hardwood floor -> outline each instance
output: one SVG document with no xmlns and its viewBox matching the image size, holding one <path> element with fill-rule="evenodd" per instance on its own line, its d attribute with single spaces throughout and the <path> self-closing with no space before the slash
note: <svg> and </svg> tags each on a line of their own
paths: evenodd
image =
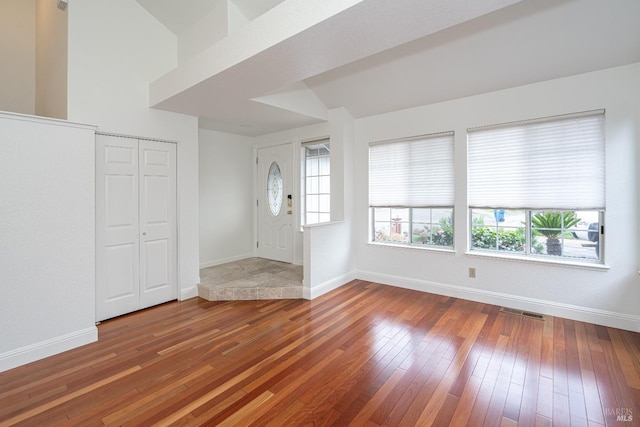
<svg viewBox="0 0 640 427">
<path fill-rule="evenodd" d="M 0 426 L 105 425 L 237 425 L 242 426 L 351 425 L 459 426 L 470 425 L 505 426 L 563 425 L 592 426 L 640 425 L 640 334 L 552 317 L 543 321 L 500 312 L 498 307 L 360 281 L 354 281 L 313 301 L 293 300 L 209 302 L 199 299 L 170 303 L 99 324 L 99 342 L 0 374 Z M 618 415 L 632 422 L 617 421 Z"/>
</svg>

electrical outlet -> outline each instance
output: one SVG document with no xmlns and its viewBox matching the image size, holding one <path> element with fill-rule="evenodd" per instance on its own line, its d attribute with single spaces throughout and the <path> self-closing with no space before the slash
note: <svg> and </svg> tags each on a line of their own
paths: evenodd
<svg viewBox="0 0 640 427">
<path fill-rule="evenodd" d="M 469 277 L 472 278 L 476 278 L 476 268 L 470 268 L 468 269 L 469 275 Z"/>
</svg>

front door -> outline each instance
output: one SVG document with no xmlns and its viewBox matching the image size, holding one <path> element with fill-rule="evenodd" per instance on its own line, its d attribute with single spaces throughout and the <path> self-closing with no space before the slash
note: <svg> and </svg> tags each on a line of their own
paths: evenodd
<svg viewBox="0 0 640 427">
<path fill-rule="evenodd" d="M 295 205 L 293 198 L 293 143 L 278 146 L 258 149 L 258 246 L 257 253 L 259 257 L 291 263 L 293 262 L 293 222 Z"/>
</svg>

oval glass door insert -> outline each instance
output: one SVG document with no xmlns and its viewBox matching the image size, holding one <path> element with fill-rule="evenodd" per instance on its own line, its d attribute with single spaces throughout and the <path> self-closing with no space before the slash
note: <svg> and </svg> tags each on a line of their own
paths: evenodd
<svg viewBox="0 0 640 427">
<path fill-rule="evenodd" d="M 281 172 L 279 166 L 275 161 L 270 166 L 267 181 L 267 192 L 269 207 L 273 216 L 277 216 L 280 212 L 282 206 L 283 196 L 283 185 Z"/>
</svg>

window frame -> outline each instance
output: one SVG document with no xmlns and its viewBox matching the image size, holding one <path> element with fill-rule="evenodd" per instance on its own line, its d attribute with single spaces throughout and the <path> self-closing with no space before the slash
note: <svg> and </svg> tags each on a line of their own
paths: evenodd
<svg viewBox="0 0 640 427">
<path fill-rule="evenodd" d="M 468 208 L 467 253 L 489 253 L 496 257 L 511 256 L 526 259 L 541 259 L 554 263 L 566 263 L 603 266 L 605 262 L 605 247 L 604 228 L 606 217 L 606 110 L 594 110 L 471 128 L 467 129 L 467 180 Z M 596 246 L 596 259 L 545 253 L 533 253 L 533 215 L 537 212 L 598 212 L 598 236 Z M 489 210 L 524 211 L 525 250 L 521 252 L 474 247 L 474 211 Z M 574 171 L 571 167 L 576 157 L 590 159 L 595 169 L 590 176 L 583 170 Z M 556 191 L 550 191 L 548 170 L 554 170 L 562 179 L 563 186 Z M 499 153 L 498 161 L 506 165 L 494 174 L 496 160 L 491 155 L 496 149 Z M 557 169 L 551 169 L 547 161 L 551 155 L 559 155 L 555 162 Z M 565 249 L 564 237 L 561 233 L 561 250 Z M 531 164 L 520 167 L 524 159 Z M 542 173 L 546 174 L 540 180 L 534 179 Z M 496 233 L 500 230 L 496 221 Z M 545 203 L 547 192 L 550 198 Z"/>
<path fill-rule="evenodd" d="M 301 176 L 302 180 L 301 185 L 302 200 L 301 207 L 301 225 L 309 225 L 326 223 L 331 221 L 331 187 L 330 183 L 331 177 L 331 143 L 329 137 L 320 137 L 307 140 L 301 142 Z M 318 156 L 312 156 L 316 158 L 322 157 L 328 159 L 328 163 L 329 173 L 320 175 L 320 170 L 319 163 L 317 174 L 308 176 L 307 159 L 312 158 L 307 156 L 307 152 L 312 147 L 319 146 L 322 145 L 328 151 L 328 155 Z M 307 188 L 307 182 L 309 178 L 318 178 L 318 193 L 308 193 Z M 317 196 L 318 211 L 309 212 L 307 200 L 308 196 Z M 329 177 L 329 192 L 320 193 L 320 177 Z M 320 211 L 320 196 L 328 196 L 329 200 L 329 212 Z M 308 218 L 310 213 L 314 213 L 318 215 L 318 221 L 310 222 Z M 320 221 L 320 214 L 329 214 L 329 219 L 325 221 Z"/>
<path fill-rule="evenodd" d="M 455 251 L 455 138 L 454 131 L 447 131 L 373 142 L 369 143 L 369 178 L 368 182 L 369 198 L 369 243 L 375 244 L 447 251 Z M 407 241 L 398 241 L 377 239 L 376 223 L 389 222 L 389 236 L 392 235 L 391 218 L 380 221 L 376 221 L 376 209 L 389 209 L 390 216 L 393 209 L 407 209 Z M 451 245 L 433 244 L 433 228 L 442 226 L 433 222 L 434 212 L 438 209 L 448 210 L 451 239 Z M 429 223 L 417 223 L 429 226 L 429 243 L 415 243 L 413 238 L 415 209 L 428 209 Z M 406 165 L 407 169 L 397 173 L 399 165 Z M 426 169 L 422 166 L 421 159 L 425 161 Z M 394 188 L 402 188 L 397 192 L 392 192 Z M 377 150 L 374 157 L 372 150 Z M 430 150 L 429 143 L 434 144 Z"/>
<path fill-rule="evenodd" d="M 375 207 L 369 206 L 370 226 L 369 243 L 374 244 L 378 244 L 386 246 L 397 246 L 422 249 L 431 249 L 445 251 L 455 251 L 455 208 L 451 206 L 415 207 L 396 206 L 388 207 Z M 442 245 L 430 243 L 418 243 L 413 241 L 414 219 L 414 209 L 429 209 L 429 226 L 439 226 L 439 223 L 433 223 L 433 211 L 439 209 L 451 211 L 450 217 L 451 237 L 451 245 Z M 376 221 L 375 209 L 389 209 L 391 215 L 391 210 L 396 209 L 408 209 L 408 220 L 405 222 L 408 226 L 408 242 L 393 240 L 388 240 L 376 239 L 377 230 L 376 229 L 376 223 L 385 222 L 388 220 Z M 433 242 L 433 233 L 431 233 L 431 242 Z M 422 221 L 417 224 L 424 224 Z"/>
<path fill-rule="evenodd" d="M 596 257 L 592 258 L 562 255 L 554 255 L 546 253 L 537 253 L 531 250 L 534 243 L 532 239 L 534 228 L 531 221 L 533 215 L 538 212 L 548 211 L 559 212 L 578 212 L 581 210 L 553 209 L 542 210 L 540 209 L 511 209 L 511 211 L 523 211 L 525 222 L 523 225 L 525 242 L 525 246 L 523 251 L 517 251 L 501 250 L 497 248 L 483 248 L 475 247 L 473 238 L 474 230 L 479 227 L 473 223 L 474 219 L 474 210 L 478 211 L 483 210 L 501 210 L 498 208 L 476 208 L 468 207 L 469 216 L 468 235 L 469 242 L 468 249 L 468 253 L 473 254 L 486 254 L 498 257 L 516 257 L 524 259 L 530 259 L 543 260 L 548 262 L 571 263 L 582 264 L 590 266 L 603 266 L 604 262 L 605 246 L 603 237 L 605 212 L 602 210 L 592 210 L 598 214 L 598 237 L 594 247 L 590 244 L 583 244 L 583 247 L 593 247 L 596 252 Z M 565 239 L 564 234 L 573 232 L 571 228 L 564 228 L 564 224 L 561 229 L 561 236 L 560 236 L 562 251 L 564 252 L 565 248 L 564 241 Z M 512 229 L 515 227 L 500 227 L 497 223 L 496 226 L 488 225 L 483 225 L 495 231 L 507 229 Z"/>
</svg>

